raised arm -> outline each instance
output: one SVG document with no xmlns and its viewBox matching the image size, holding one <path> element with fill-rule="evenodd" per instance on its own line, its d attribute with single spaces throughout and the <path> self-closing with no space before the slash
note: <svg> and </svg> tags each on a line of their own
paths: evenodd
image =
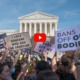
<svg viewBox="0 0 80 80">
<path fill-rule="evenodd" d="M 47 52 L 45 50 L 43 53 L 44 60 L 47 61 Z"/>
<path fill-rule="evenodd" d="M 1 49 L 0 52 L 4 53 L 1 60 L 0 59 L 0 63 L 6 62 L 5 61 L 6 57 L 9 53 L 8 47 L 6 43 L 4 43 L 5 52 L 1 52 L 3 51 Z"/>
<path fill-rule="evenodd" d="M 79 60 L 80 54 L 80 47 L 78 45 L 78 47 L 74 54 L 74 60 L 76 64 L 79 63 L 80 63 L 80 58 Z"/>
<path fill-rule="evenodd" d="M 28 61 L 26 65 L 26 62 L 23 66 L 23 68 L 17 78 L 17 80 L 24 80 L 24 76 L 26 72 L 26 71 L 28 68 L 29 63 Z"/>
<path fill-rule="evenodd" d="M 75 64 L 73 64 L 72 67 L 71 71 L 74 75 L 76 79 L 77 80 L 77 73 Z"/>
<path fill-rule="evenodd" d="M 29 53 L 28 57 L 28 61 L 30 64 L 31 60 L 31 55 Z"/>
<path fill-rule="evenodd" d="M 51 62 L 52 71 L 55 72 L 57 70 L 57 66 L 56 57 L 54 56 Z"/>
<path fill-rule="evenodd" d="M 15 67 L 16 64 L 21 53 L 21 50 L 18 50 L 18 52 L 17 56 L 14 60 L 12 68 Z"/>
</svg>

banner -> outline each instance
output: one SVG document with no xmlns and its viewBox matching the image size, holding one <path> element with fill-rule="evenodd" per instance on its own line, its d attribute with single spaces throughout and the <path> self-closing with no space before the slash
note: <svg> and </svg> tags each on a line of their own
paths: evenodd
<svg viewBox="0 0 80 80">
<path fill-rule="evenodd" d="M 4 34 L 1 34 L 0 37 L 0 49 L 4 49 L 4 44 L 3 46 L 4 42 L 4 38 L 7 36 L 5 32 Z"/>
<path fill-rule="evenodd" d="M 28 32 L 22 32 L 24 33 L 19 33 L 11 35 L 6 37 L 5 40 L 10 50 L 16 50 L 26 48 L 32 47 L 30 37 Z"/>
<path fill-rule="evenodd" d="M 56 31 L 55 36 L 55 49 L 56 53 L 58 51 L 65 51 L 72 50 L 76 50 L 76 49 L 79 44 L 80 47 L 80 26 L 77 26 L 73 28 L 68 30 L 64 30 Z"/>
<path fill-rule="evenodd" d="M 42 54 L 45 50 L 47 52 L 47 56 L 50 58 L 54 58 L 53 57 L 55 53 L 55 45 L 49 42 L 38 42 L 34 50 L 36 52 Z"/>
</svg>

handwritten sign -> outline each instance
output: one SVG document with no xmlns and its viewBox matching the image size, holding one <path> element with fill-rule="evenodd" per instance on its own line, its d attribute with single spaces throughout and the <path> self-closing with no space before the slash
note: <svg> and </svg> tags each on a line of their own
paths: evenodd
<svg viewBox="0 0 80 80">
<path fill-rule="evenodd" d="M 6 37 L 5 40 L 10 50 L 16 50 L 26 48 L 32 47 L 30 37 L 28 32 L 23 32 L 25 33 L 19 33 L 11 35 Z"/>
<path fill-rule="evenodd" d="M 42 54 L 45 50 L 47 52 L 47 56 L 51 58 L 52 58 L 55 53 L 55 48 L 54 44 L 51 43 L 47 41 L 48 42 L 38 42 L 34 50 L 36 52 Z"/>
</svg>

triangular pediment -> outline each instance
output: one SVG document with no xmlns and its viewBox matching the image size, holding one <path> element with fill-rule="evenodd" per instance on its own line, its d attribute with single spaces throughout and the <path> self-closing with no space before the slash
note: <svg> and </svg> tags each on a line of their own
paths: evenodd
<svg viewBox="0 0 80 80">
<path fill-rule="evenodd" d="M 56 16 L 48 14 L 41 12 L 38 11 L 24 16 L 18 18 L 21 20 L 24 19 L 22 20 L 27 19 L 51 19 L 49 18 L 53 19 L 54 18 L 55 19 L 56 18 L 57 20 L 58 16 Z"/>
</svg>

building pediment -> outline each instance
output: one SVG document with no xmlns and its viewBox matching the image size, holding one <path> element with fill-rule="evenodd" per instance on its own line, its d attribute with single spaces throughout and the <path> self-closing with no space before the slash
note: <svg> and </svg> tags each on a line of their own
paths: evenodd
<svg viewBox="0 0 80 80">
<path fill-rule="evenodd" d="M 44 13 L 38 11 L 33 13 L 20 17 L 19 18 L 20 20 L 31 19 L 58 19 L 58 16 L 56 16 Z"/>
</svg>

